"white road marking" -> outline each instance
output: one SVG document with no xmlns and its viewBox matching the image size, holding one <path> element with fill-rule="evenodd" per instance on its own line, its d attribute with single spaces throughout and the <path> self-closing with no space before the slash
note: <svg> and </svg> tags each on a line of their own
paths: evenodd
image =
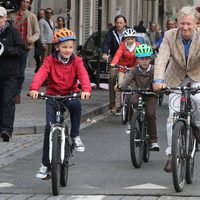
<svg viewBox="0 0 200 200">
<path fill-rule="evenodd" d="M 167 189 L 167 187 L 164 187 L 159 185 L 148 183 L 146 184 L 139 185 L 127 187 L 123 188 L 125 189 Z"/>
<path fill-rule="evenodd" d="M 87 195 L 89 196 L 83 195 L 73 195 L 67 200 L 103 200 L 103 198 L 107 197 L 103 195 Z"/>
<path fill-rule="evenodd" d="M 0 188 L 10 187 L 15 186 L 13 184 L 9 183 L 0 183 Z"/>
</svg>

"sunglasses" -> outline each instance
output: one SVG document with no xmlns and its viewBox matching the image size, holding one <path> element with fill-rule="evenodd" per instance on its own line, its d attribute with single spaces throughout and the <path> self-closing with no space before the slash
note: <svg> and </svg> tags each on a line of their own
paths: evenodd
<svg viewBox="0 0 200 200">
<path fill-rule="evenodd" d="M 46 11 L 45 13 L 49 14 L 53 14 L 53 12 L 51 11 Z"/>
</svg>

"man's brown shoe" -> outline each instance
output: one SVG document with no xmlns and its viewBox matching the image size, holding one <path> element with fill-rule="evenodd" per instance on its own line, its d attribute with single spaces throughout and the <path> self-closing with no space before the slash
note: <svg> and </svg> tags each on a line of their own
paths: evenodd
<svg viewBox="0 0 200 200">
<path fill-rule="evenodd" d="M 168 159 L 164 167 L 164 171 L 168 173 L 171 173 L 172 171 L 172 157 L 173 156 L 169 155 Z"/>
<path fill-rule="evenodd" d="M 18 104 L 22 103 L 21 102 L 20 95 L 16 95 L 15 99 L 15 103 Z"/>
</svg>

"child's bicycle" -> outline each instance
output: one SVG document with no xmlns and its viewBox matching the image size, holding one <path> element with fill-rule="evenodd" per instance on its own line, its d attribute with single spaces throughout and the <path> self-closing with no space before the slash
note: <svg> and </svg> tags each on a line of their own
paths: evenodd
<svg viewBox="0 0 200 200">
<path fill-rule="evenodd" d="M 70 99 L 80 98 L 80 94 L 76 93 L 66 96 L 57 96 L 45 95 L 47 94 L 41 92 L 38 97 L 39 99 L 43 99 L 45 100 L 49 98 L 53 99 L 54 100 L 55 110 L 56 115 L 55 116 L 55 124 L 51 124 L 51 129 L 49 137 L 49 156 L 50 166 L 51 172 L 46 179 L 47 179 L 51 178 L 52 182 L 52 191 L 53 195 L 59 195 L 60 190 L 60 186 L 64 187 L 67 185 L 68 177 L 68 170 L 70 166 L 71 166 L 69 162 L 74 148 L 73 142 L 71 141 L 68 130 L 68 126 L 66 122 L 65 121 L 69 114 L 68 110 L 64 103 L 65 100 Z"/>
<path fill-rule="evenodd" d="M 132 94 L 136 93 L 140 95 L 137 108 L 133 107 L 132 106 L 133 111 L 133 115 L 131 121 L 130 142 L 130 151 L 131 159 L 132 163 L 135 168 L 140 168 L 143 162 L 148 162 L 150 157 L 150 146 L 148 130 L 148 124 L 146 120 L 145 109 L 145 105 L 144 96 L 152 95 L 156 95 L 156 93 L 151 90 L 147 89 L 126 89 L 128 90 L 124 90 L 124 92 L 128 92 Z"/>
<path fill-rule="evenodd" d="M 130 93 L 122 91 L 121 92 L 120 96 L 121 108 L 121 114 L 122 124 L 126 124 L 128 121 L 129 112 L 130 102 Z M 116 65 L 115 64 L 115 68 L 120 69 L 120 68 L 125 70 L 125 78 L 131 69 L 126 66 Z M 118 84 L 118 77 L 117 75 L 116 84 Z"/>
<path fill-rule="evenodd" d="M 172 146 L 172 172 L 174 188 L 178 192 L 182 191 L 185 183 L 185 180 L 187 184 L 191 184 L 193 180 L 194 165 L 195 155 L 196 151 L 198 151 L 198 145 L 195 138 L 196 131 L 194 111 L 195 108 L 192 104 L 191 95 L 196 95 L 194 94 L 200 93 L 200 87 L 193 88 L 188 85 L 187 86 L 177 87 L 169 87 L 163 90 L 164 93 L 168 94 L 172 93 L 176 93 L 180 95 L 180 110 L 175 112 L 173 118 Z"/>
</svg>

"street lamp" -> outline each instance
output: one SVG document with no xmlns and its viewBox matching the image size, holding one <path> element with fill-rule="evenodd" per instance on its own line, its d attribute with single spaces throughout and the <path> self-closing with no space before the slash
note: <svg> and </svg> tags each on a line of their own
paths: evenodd
<svg viewBox="0 0 200 200">
<path fill-rule="evenodd" d="M 101 26 L 102 22 L 101 24 L 102 10 L 102 0 L 99 0 L 98 3 L 98 45 L 97 43 L 98 50 L 97 65 L 97 72 L 96 76 L 97 80 L 97 87 L 99 90 L 100 78 L 100 73 L 101 61 L 100 63 L 101 59 Z"/>
<path fill-rule="evenodd" d="M 67 28 L 70 29 L 70 16 L 71 4 L 71 0 L 67 0 Z"/>
</svg>

